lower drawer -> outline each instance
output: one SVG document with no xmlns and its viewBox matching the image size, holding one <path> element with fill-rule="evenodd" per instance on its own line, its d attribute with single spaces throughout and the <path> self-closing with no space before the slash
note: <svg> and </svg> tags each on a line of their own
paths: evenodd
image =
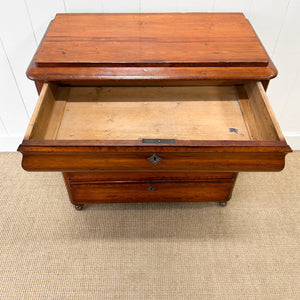
<svg viewBox="0 0 300 300">
<path fill-rule="evenodd" d="M 69 184 L 98 183 L 119 183 L 123 182 L 126 183 L 130 182 L 134 183 L 149 182 L 183 182 L 216 181 L 225 180 L 234 180 L 236 173 L 230 172 L 63 172 L 65 178 Z"/>
<path fill-rule="evenodd" d="M 90 183 L 69 185 L 69 191 L 73 204 L 97 203 L 116 202 L 166 202 L 189 201 L 193 202 L 200 201 L 226 201 L 229 197 L 231 192 L 232 182 L 230 181 L 215 181 L 211 182 L 183 182 L 185 183 L 175 182 L 123 183 Z"/>
</svg>

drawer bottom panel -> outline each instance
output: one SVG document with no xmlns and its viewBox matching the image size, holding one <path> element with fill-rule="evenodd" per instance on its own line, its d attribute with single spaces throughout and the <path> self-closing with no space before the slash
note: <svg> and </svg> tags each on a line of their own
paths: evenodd
<svg viewBox="0 0 300 300">
<path fill-rule="evenodd" d="M 204 201 L 226 201 L 230 196 L 233 184 L 232 181 L 204 182 L 186 182 L 182 183 L 178 182 L 168 182 L 130 183 L 90 183 L 69 185 L 69 192 L 72 204 L 99 203 L 122 202 L 172 202 L 187 201 L 191 202 Z"/>
</svg>

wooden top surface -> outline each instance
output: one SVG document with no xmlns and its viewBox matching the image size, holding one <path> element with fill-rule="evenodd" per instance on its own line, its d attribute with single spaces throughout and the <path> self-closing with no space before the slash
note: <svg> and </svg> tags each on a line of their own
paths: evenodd
<svg viewBox="0 0 300 300">
<path fill-rule="evenodd" d="M 166 13 L 162 14 L 58 14 L 53 21 L 35 57 L 35 63 L 37 67 L 152 67 L 200 67 L 204 66 L 217 67 L 266 67 L 269 63 L 269 58 L 251 26 L 243 14 L 237 13 Z"/>
</svg>

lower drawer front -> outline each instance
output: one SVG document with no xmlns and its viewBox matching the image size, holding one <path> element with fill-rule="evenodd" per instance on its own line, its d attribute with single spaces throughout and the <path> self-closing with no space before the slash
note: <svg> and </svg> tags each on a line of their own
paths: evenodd
<svg viewBox="0 0 300 300">
<path fill-rule="evenodd" d="M 217 181 L 215 182 L 188 182 L 182 183 L 178 182 L 164 183 L 159 182 L 139 183 L 99 183 L 75 184 L 70 186 L 71 197 L 74 204 L 95 203 L 116 202 L 152 202 L 189 201 L 193 202 L 200 201 L 226 201 L 230 195 L 231 181 Z"/>
</svg>

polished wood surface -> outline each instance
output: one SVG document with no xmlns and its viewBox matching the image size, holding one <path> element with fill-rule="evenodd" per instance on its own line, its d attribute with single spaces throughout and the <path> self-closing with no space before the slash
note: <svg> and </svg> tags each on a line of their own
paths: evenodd
<svg viewBox="0 0 300 300">
<path fill-rule="evenodd" d="M 50 25 L 27 71 L 27 76 L 35 81 L 40 97 L 24 139 L 18 150 L 23 154 L 22 167 L 30 171 L 62 171 L 71 202 L 79 209 L 86 203 L 162 201 L 218 201 L 224 204 L 229 200 L 239 171 L 279 171 L 284 168 L 285 155 L 292 150 L 286 143 L 265 92 L 270 79 L 277 75 L 276 69 L 249 23 L 242 14 L 190 14 L 59 14 Z M 175 144 L 159 143 L 143 143 L 142 138 L 171 138 L 175 140 Z M 152 155 L 161 157 L 157 164 L 150 160 Z"/>
<path fill-rule="evenodd" d="M 66 174 L 69 184 L 79 184 L 91 182 L 100 182 L 104 183 L 119 182 L 117 183 L 126 182 L 130 182 L 134 183 L 141 182 L 163 182 L 167 181 L 180 182 L 206 181 L 231 180 L 233 179 L 235 173 L 225 172 L 180 172 L 182 173 L 174 172 L 67 172 Z"/>
<path fill-rule="evenodd" d="M 266 66 L 269 62 L 268 56 L 248 21 L 247 21 L 242 13 L 195 13 L 151 14 L 146 13 L 142 14 L 57 14 L 51 25 L 37 54 L 35 61 L 40 66 L 70 66 L 74 65 L 83 66 L 91 65 L 120 67 L 133 66 L 149 67 L 154 66 L 164 67 L 171 66 L 228 66 Z"/>
<path fill-rule="evenodd" d="M 277 76 L 277 70 L 265 51 L 247 20 L 242 14 L 227 14 L 204 14 L 195 13 L 191 14 L 130 14 L 102 14 L 98 15 L 88 14 L 71 14 L 72 23 L 76 21 L 75 27 L 80 27 L 80 42 L 71 37 L 77 33 L 69 25 L 66 21 L 63 28 L 58 28 L 55 23 L 54 29 L 57 33 L 58 41 L 54 35 L 51 22 L 48 29 L 27 70 L 27 76 L 36 82 L 45 81 L 92 81 L 96 84 L 103 81 L 107 84 L 109 82 L 150 82 L 161 81 L 168 82 L 178 80 L 190 81 L 209 80 L 269 80 Z M 147 15 L 155 19 L 159 19 L 161 26 L 164 26 L 165 34 L 170 38 L 169 43 L 164 42 L 164 36 L 158 38 L 161 33 L 157 31 L 150 32 L 151 28 L 155 30 L 158 24 L 153 23 L 144 34 L 158 36 L 156 39 L 143 40 L 142 36 L 133 43 L 126 42 L 126 38 L 119 36 L 119 40 L 110 40 L 106 38 L 105 42 L 101 41 L 101 35 L 99 31 L 103 32 L 104 38 L 112 29 L 117 38 L 121 27 L 118 18 L 146 18 Z M 86 51 L 85 47 L 89 38 L 95 47 L 101 43 L 101 47 L 108 48 L 116 43 L 121 45 L 116 53 L 124 55 L 121 66 L 118 60 L 100 64 L 99 47 L 92 52 Z M 174 24 L 169 24 L 161 21 L 165 18 L 181 18 L 185 23 L 190 18 L 199 19 L 198 23 L 192 23 L 193 31 L 189 33 L 190 27 L 183 30 L 184 26 L 179 30 L 182 41 L 186 41 L 189 47 L 180 45 L 180 41 L 174 31 Z M 125 50 L 140 42 L 144 45 L 149 44 L 147 62 L 136 59 L 136 52 L 140 50 L 135 46 L 133 63 L 129 63 Z M 111 26 L 115 29 L 95 27 L 88 21 L 92 15 L 100 20 L 109 19 L 118 21 Z M 198 46 L 192 55 L 201 55 L 202 59 L 191 63 L 189 54 L 190 44 Z M 97 57 L 85 59 L 88 63 L 79 62 L 72 57 L 72 51 L 84 57 L 98 53 Z M 162 58 L 154 56 L 161 51 L 154 52 L 153 48 L 164 49 L 164 45 L 170 49 Z M 178 56 L 173 63 L 166 62 L 165 55 L 178 52 Z M 71 53 L 68 53 L 69 59 L 65 60 L 66 49 L 59 47 L 65 40 Z M 68 16 L 63 14 L 56 17 L 59 21 L 67 20 Z M 82 25 L 79 19 L 89 23 L 86 30 L 82 30 Z M 226 54 L 222 51 L 223 47 L 231 47 Z M 198 39 L 191 40 L 189 34 L 194 34 Z M 55 53 L 56 61 L 49 62 Z M 240 36 L 241 27 L 244 31 L 245 36 Z M 233 40 L 229 43 L 232 36 L 228 33 L 233 33 Z M 204 23 L 204 19 L 210 19 L 208 23 Z M 226 19 L 226 32 L 223 24 Z M 208 41 L 207 31 L 211 36 Z M 147 24 L 140 25 L 145 29 Z M 43 62 L 39 55 L 44 56 Z M 237 52 L 243 55 L 237 57 Z M 112 56 L 114 52 L 107 53 Z M 207 29 L 209 22 L 211 26 Z M 202 24 L 200 28 L 197 24 Z M 44 46 L 46 42 L 49 46 Z M 209 49 L 216 46 L 218 48 Z"/>
<path fill-rule="evenodd" d="M 165 147 L 161 147 L 159 152 L 136 152 L 132 153 L 124 152 L 119 152 L 115 153 L 111 152 L 102 153 L 92 152 L 80 152 L 72 151 L 71 153 L 69 148 L 65 153 L 62 148 L 59 152 L 52 152 L 50 147 L 47 152 L 37 150 L 30 152 L 20 148 L 17 150 L 23 153 L 22 167 L 28 171 L 93 171 L 169 171 L 224 171 L 228 172 L 251 171 L 279 171 L 283 169 L 285 164 L 285 156 L 288 151 L 279 153 L 276 148 L 270 147 L 269 152 L 252 152 L 222 152 L 222 148 L 216 148 L 214 152 L 202 152 L 200 147 L 197 152 L 186 153 L 166 152 Z M 160 156 L 163 160 L 156 165 L 154 165 L 147 159 L 154 154 Z"/>
<path fill-rule="evenodd" d="M 71 201 L 74 205 L 80 205 L 88 203 L 127 202 L 140 202 L 193 201 L 216 201 L 225 202 L 230 199 L 233 187 L 238 173 L 211 173 L 193 172 L 183 173 L 173 172 L 159 173 L 127 172 L 119 173 L 99 172 L 85 173 L 69 172 L 63 174 L 70 197 Z"/>
<path fill-rule="evenodd" d="M 104 81 L 107 85 L 107 82 L 122 82 L 133 83 L 142 81 L 143 83 L 151 81 L 152 82 L 159 81 L 168 82 L 184 80 L 184 81 L 215 80 L 269 80 L 277 76 L 277 71 L 273 64 L 269 63 L 266 67 L 197 67 L 190 68 L 166 67 L 162 68 L 156 67 L 139 67 L 141 68 L 131 67 L 118 68 L 112 67 L 37 67 L 34 58 L 27 71 L 27 75 L 29 79 L 41 81 L 51 81 L 68 82 L 72 81 L 73 85 L 81 81 L 91 81 L 90 85 L 98 84 Z"/>
<path fill-rule="evenodd" d="M 227 200 L 231 184 L 226 182 L 182 183 L 167 182 L 165 183 L 135 183 L 137 184 L 127 183 L 105 184 L 73 185 L 71 188 L 74 204 L 118 202 L 155 202 L 198 201 L 218 201 L 222 202 Z"/>
</svg>

